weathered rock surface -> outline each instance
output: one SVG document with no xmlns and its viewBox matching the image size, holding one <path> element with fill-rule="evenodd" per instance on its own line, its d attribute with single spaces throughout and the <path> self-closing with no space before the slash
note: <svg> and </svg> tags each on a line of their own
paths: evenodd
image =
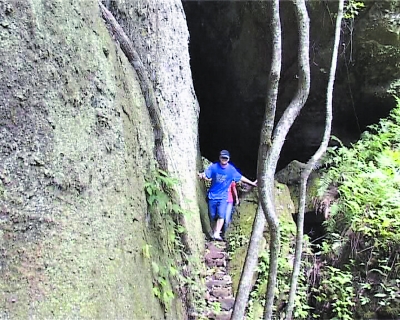
<svg viewBox="0 0 400 320">
<path fill-rule="evenodd" d="M 154 166 L 153 151 L 154 139 L 149 116 L 135 72 L 107 29 L 100 14 L 97 0 L 71 1 L 14 0 L 0 2 L 0 288 L 0 319 L 40 318 L 157 319 L 184 319 L 184 303 L 175 298 L 167 313 L 153 293 L 153 278 L 150 261 L 143 253 L 143 247 L 150 246 L 152 255 L 162 261 L 169 256 L 155 230 L 149 229 L 153 220 L 148 212 L 144 188 L 145 178 L 150 176 Z M 126 28 L 128 35 L 132 36 L 144 61 L 149 65 L 164 118 L 165 143 L 172 173 L 182 180 L 182 188 L 179 195 L 182 209 L 193 212 L 188 223 L 192 231 L 189 238 L 192 254 L 199 254 L 204 250 L 198 209 L 196 205 L 196 158 L 199 163 L 197 140 L 197 116 L 199 112 L 191 80 L 187 43 L 188 35 L 181 1 L 156 2 L 144 1 L 111 1 L 117 18 L 126 17 L 130 24 Z"/>
<path fill-rule="evenodd" d="M 233 215 L 233 220 L 227 235 L 228 250 L 231 252 L 229 265 L 233 283 L 233 292 L 236 293 L 240 278 L 240 274 L 243 266 L 255 216 L 258 205 L 258 196 L 256 188 L 247 193 L 240 195 L 241 202 L 240 206 L 236 207 L 235 211 Z M 276 212 L 280 220 L 282 228 L 285 228 L 285 236 L 290 238 L 294 236 L 295 224 L 291 215 L 295 212 L 295 207 L 288 188 L 284 184 L 275 183 L 275 196 Z M 264 237 L 265 239 L 262 243 L 262 247 L 259 252 L 264 249 L 269 237 L 266 226 Z M 289 248 L 285 247 L 282 249 L 283 255 L 289 259 Z M 255 282 L 257 276 L 255 274 Z"/>
</svg>

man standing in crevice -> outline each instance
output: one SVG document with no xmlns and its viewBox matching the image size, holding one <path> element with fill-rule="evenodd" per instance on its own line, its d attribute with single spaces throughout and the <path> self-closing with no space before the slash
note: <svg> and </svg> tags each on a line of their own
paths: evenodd
<svg viewBox="0 0 400 320">
<path fill-rule="evenodd" d="M 198 174 L 200 179 L 211 180 L 211 185 L 208 192 L 208 205 L 210 224 L 213 225 L 216 219 L 216 222 L 211 233 L 211 237 L 216 240 L 223 241 L 220 234 L 225 220 L 227 208 L 228 190 L 232 182 L 233 181 L 238 182 L 240 181 L 253 186 L 257 186 L 256 181 L 252 182 L 237 171 L 235 167 L 229 163 L 230 155 L 227 150 L 221 150 L 219 157 L 219 162 L 213 163 L 203 172 Z"/>
</svg>

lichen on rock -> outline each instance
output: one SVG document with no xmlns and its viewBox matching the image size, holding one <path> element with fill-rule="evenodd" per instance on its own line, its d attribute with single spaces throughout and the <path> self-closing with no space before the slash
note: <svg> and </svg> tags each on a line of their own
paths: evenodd
<svg viewBox="0 0 400 320">
<path fill-rule="evenodd" d="M 178 296 L 167 311 L 153 294 L 154 276 L 151 270 L 151 261 L 143 256 L 142 248 L 151 244 L 154 255 L 165 261 L 170 258 L 156 232 L 150 231 L 147 219 L 148 211 L 144 187 L 146 177 L 150 177 L 155 166 L 152 150 L 154 146 L 151 124 L 137 76 L 121 50 L 111 37 L 100 14 L 97 1 L 91 0 L 77 2 L 28 0 L 17 0 L 0 4 L 0 39 L 2 50 L 0 61 L 0 221 L 1 228 L 0 255 L 1 318 L 73 318 L 184 319 L 184 302 Z M 173 166 L 181 166 L 182 161 L 188 163 L 182 183 L 196 196 L 195 176 L 197 144 L 188 144 L 189 150 L 181 150 L 184 154 Z M 179 104 L 174 111 L 191 120 L 178 133 L 189 140 L 197 140 L 197 133 L 189 124 L 198 120 L 194 96 L 186 95 L 186 105 L 192 107 L 186 114 Z M 174 57 L 178 69 L 181 64 L 188 71 L 187 40 L 180 47 L 172 48 L 183 55 Z M 181 12 L 174 17 L 184 26 L 185 21 L 177 2 L 162 6 L 168 13 Z M 199 220 L 195 214 L 192 220 L 194 239 L 202 237 Z M 177 85 L 176 90 L 187 93 L 192 91 L 190 77 L 184 73 L 182 82 L 188 83 L 184 90 Z M 169 133 L 171 141 L 177 132 L 170 128 Z M 193 248 L 196 255 L 196 246 L 202 247 L 199 240 Z M 187 199 L 183 191 L 182 202 Z"/>
</svg>

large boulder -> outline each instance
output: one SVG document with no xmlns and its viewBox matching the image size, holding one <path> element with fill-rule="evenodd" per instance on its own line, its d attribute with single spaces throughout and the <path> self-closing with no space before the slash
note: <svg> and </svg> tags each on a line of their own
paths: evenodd
<svg viewBox="0 0 400 320">
<path fill-rule="evenodd" d="M 151 121 L 137 75 L 111 34 L 101 16 L 97 0 L 73 1 L 14 0 L 0 3 L 0 201 L 0 318 L 9 319 L 39 318 L 58 319 L 70 318 L 89 319 L 185 319 L 185 302 L 177 296 L 168 307 L 166 300 L 155 296 L 158 274 L 152 268 L 152 259 L 160 265 L 174 257 L 165 243 L 169 241 L 163 230 L 156 229 L 146 201 L 145 180 L 154 184 L 154 139 Z M 164 118 L 165 142 L 171 174 L 182 181 L 178 199 L 183 210 L 192 212 L 188 242 L 194 256 L 201 254 L 203 239 L 196 201 L 199 193 L 196 183 L 196 168 L 199 162 L 197 142 L 197 107 L 190 75 L 188 51 L 188 36 L 181 1 L 158 2 L 145 0 L 139 2 L 111 1 L 119 14 L 128 17 L 132 29 L 125 27 L 126 33 L 144 41 L 136 44 L 144 62 L 146 46 L 152 48 L 151 54 L 158 54 L 158 61 L 152 56 L 153 71 L 157 73 L 157 94 Z"/>
<path fill-rule="evenodd" d="M 257 189 L 253 189 L 240 194 L 240 204 L 234 211 L 232 224 L 227 234 L 228 244 L 228 249 L 230 252 L 230 258 L 229 269 L 232 276 L 234 293 L 236 292 L 240 278 L 240 276 L 244 263 L 254 221 L 258 206 L 258 194 Z M 276 213 L 280 221 L 281 229 L 285 234 L 284 237 L 290 239 L 294 237 L 295 231 L 295 224 L 292 217 L 295 209 L 289 190 L 285 185 L 275 182 L 275 201 Z M 281 250 L 281 255 L 291 260 L 291 256 L 289 243 L 285 243 Z M 264 251 L 269 240 L 268 228 L 265 225 L 264 239 L 259 252 Z M 257 275 L 255 275 L 254 281 L 256 281 Z"/>
</svg>

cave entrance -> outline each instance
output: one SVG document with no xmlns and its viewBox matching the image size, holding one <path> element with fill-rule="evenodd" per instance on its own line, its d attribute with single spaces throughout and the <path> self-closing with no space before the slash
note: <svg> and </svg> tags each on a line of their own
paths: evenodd
<svg viewBox="0 0 400 320">
<path fill-rule="evenodd" d="M 190 37 L 189 49 L 194 86 L 200 106 L 199 131 L 200 150 L 202 155 L 211 161 L 217 161 L 220 149 L 227 149 L 232 153 L 231 161 L 243 174 L 251 179 L 256 179 L 257 158 L 261 125 L 264 114 L 271 51 L 270 42 L 268 1 L 183 1 Z M 295 159 L 305 163 L 319 146 L 324 128 L 327 72 L 322 72 L 321 66 L 326 59 L 322 56 L 322 52 L 330 51 L 323 46 L 330 46 L 332 41 L 325 36 L 332 30 L 321 31 L 321 22 L 315 12 L 311 20 L 312 57 L 311 70 L 311 90 L 307 103 L 294 123 L 286 139 L 278 164 L 278 171 Z M 346 145 L 357 140 L 367 125 L 378 122 L 380 118 L 385 117 L 394 106 L 396 101 L 392 98 L 384 98 L 365 92 L 361 84 L 366 83 L 363 74 L 349 64 L 350 58 L 342 54 L 338 66 L 334 92 L 332 133 Z M 281 2 L 282 42 L 283 51 L 281 79 L 276 119 L 278 119 L 291 100 L 297 87 L 297 31 L 296 20 L 291 2 Z"/>
<path fill-rule="evenodd" d="M 231 162 L 247 177 L 252 180 L 256 179 L 258 148 L 261 125 L 264 114 L 270 58 L 270 33 L 268 27 L 268 1 L 183 1 L 190 37 L 189 47 L 194 87 L 200 105 L 199 132 L 200 151 L 202 155 L 211 161 L 217 161 L 220 150 L 227 149 L 231 154 Z M 354 70 L 348 65 L 349 59 L 345 57 L 338 65 L 333 102 L 334 118 L 332 125 L 332 134 L 339 138 L 346 145 L 357 140 L 367 125 L 378 122 L 381 117 L 386 117 L 395 104 L 394 99 L 383 99 L 376 96 L 369 96 L 359 88 L 359 84 L 364 82 L 363 75 Z M 319 146 L 324 128 L 327 75 L 321 71 L 319 58 L 315 54 L 316 49 L 322 50 L 322 44 L 327 33 L 321 31 L 320 26 L 315 27 L 311 26 L 311 36 L 314 48 L 311 67 L 311 90 L 307 103 L 287 136 L 278 164 L 278 171 L 294 159 L 305 163 Z M 290 2 L 281 2 L 283 37 L 283 53 L 280 94 L 277 109 L 277 120 L 288 105 L 297 87 L 297 29 L 293 10 Z M 325 230 L 321 221 L 317 220 L 314 211 L 305 215 L 305 232 L 314 244 L 320 244 L 325 236 Z M 349 78 L 353 78 L 353 82 L 349 83 Z"/>
</svg>

